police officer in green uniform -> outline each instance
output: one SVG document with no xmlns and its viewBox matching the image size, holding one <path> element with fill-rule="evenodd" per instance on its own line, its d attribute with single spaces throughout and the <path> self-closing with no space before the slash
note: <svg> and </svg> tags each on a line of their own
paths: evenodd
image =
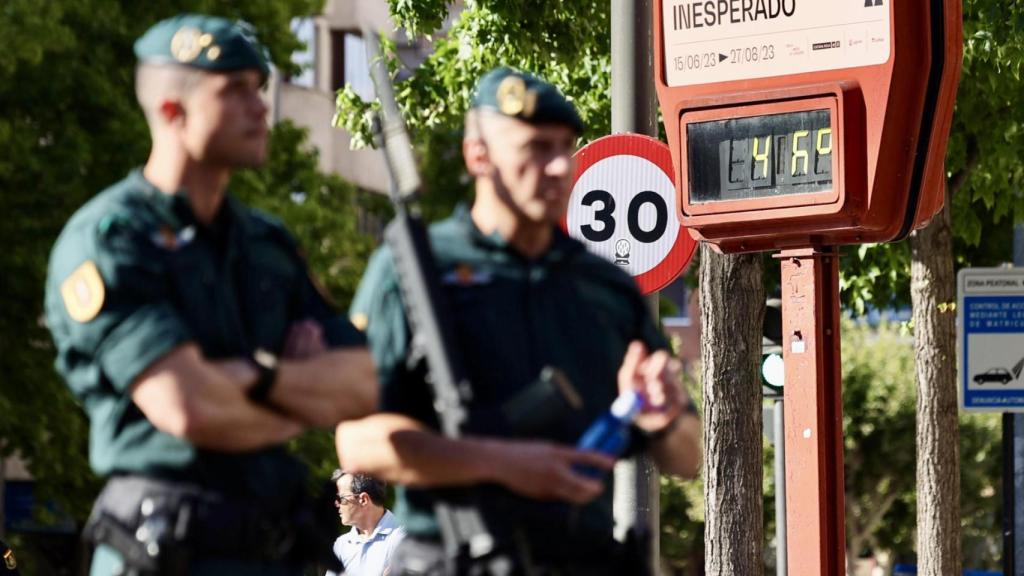
<svg viewBox="0 0 1024 576">
<path fill-rule="evenodd" d="M 636 425 L 663 472 L 693 477 L 699 469 L 699 421 L 679 383 L 679 363 L 666 353 L 666 341 L 655 325 L 632 279 L 610 262 L 593 255 L 559 228 L 572 188 L 574 142 L 584 127 L 574 107 L 551 85 L 527 73 L 499 67 L 481 78 L 466 122 L 463 151 L 466 168 L 475 179 L 475 200 L 429 230 L 445 293 L 454 311 L 455 346 L 460 348 L 474 389 L 464 437 L 454 441 L 440 435 L 422 365 L 409 366 L 410 335 L 391 253 L 384 247 L 372 258 L 349 314 L 355 325 L 365 329 L 380 377 L 382 413 L 338 425 L 337 446 L 343 469 L 365 472 L 401 484 L 396 509 L 410 536 L 400 553 L 392 574 L 443 574 L 438 527 L 432 512 L 435 500 L 459 493 L 451 490 L 473 485 L 483 520 L 497 537 L 513 539 L 540 574 L 627 574 L 612 538 L 611 483 L 578 472 L 579 466 L 611 469 L 612 459 L 572 448 L 588 425 L 608 408 L 620 390 L 638 389 L 647 400 Z M 560 369 L 575 388 L 576 406 L 537 427 L 529 414 L 516 413 L 516 406 L 541 406 L 529 399 L 545 366 Z"/>
<path fill-rule="evenodd" d="M 57 368 L 80 400 L 91 421 L 90 460 L 95 472 L 110 477 L 84 532 L 95 546 L 91 574 L 300 574 L 301 564 L 317 559 L 319 538 L 304 500 L 305 470 L 282 445 L 308 427 L 332 428 L 343 419 L 364 416 L 374 409 L 378 393 L 371 359 L 360 333 L 333 309 L 317 289 L 292 238 L 278 221 L 241 204 L 225 190 L 234 169 L 262 166 L 267 155 L 267 109 L 260 95 L 269 71 L 266 53 L 247 24 L 201 15 L 181 15 L 156 24 L 134 44 L 138 60 L 136 92 L 152 133 L 152 151 L 147 163 L 88 202 L 69 220 L 51 253 L 46 290 L 46 318 L 58 350 Z M 324 538 L 323 556 L 330 558 L 330 539 Z"/>
</svg>

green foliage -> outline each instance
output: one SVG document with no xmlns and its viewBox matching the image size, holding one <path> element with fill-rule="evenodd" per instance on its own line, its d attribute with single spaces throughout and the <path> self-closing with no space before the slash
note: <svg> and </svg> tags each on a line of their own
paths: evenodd
<svg viewBox="0 0 1024 576">
<path fill-rule="evenodd" d="M 705 515 L 704 484 L 702 479 L 686 481 L 667 476 L 660 476 L 660 544 L 661 558 L 665 567 L 671 570 L 672 574 L 692 574 L 699 566 L 703 566 L 704 550 L 704 527 Z M 688 393 L 698 407 L 703 407 L 702 386 L 693 378 L 685 374 L 683 384 Z M 673 349 L 677 354 L 680 342 L 674 340 Z"/>
<path fill-rule="evenodd" d="M 916 499 L 915 470 L 915 408 L 916 400 L 913 344 L 899 326 L 886 323 L 874 328 L 848 320 L 843 323 L 843 404 L 847 537 L 849 559 L 887 552 L 890 558 L 913 560 L 915 547 Z M 997 569 L 1001 553 L 1000 526 L 1001 511 L 1000 472 L 1000 415 L 973 414 L 961 416 L 962 492 L 961 507 L 964 566 L 980 569 Z M 665 477 L 661 479 L 661 549 L 664 562 L 675 573 L 690 573 L 702 560 L 704 516 L 703 482 L 683 482 Z M 774 446 L 764 443 L 764 517 L 766 550 L 772 549 L 775 530 L 774 476 L 773 472 Z M 700 385 L 688 381 L 687 389 L 699 394 Z M 769 570 L 773 564 L 773 554 L 768 554 Z"/>
<path fill-rule="evenodd" d="M 319 13 L 323 0 L 280 0 L 276 2 L 239 3 L 228 0 L 158 0 L 142 3 L 119 0 L 5 0 L 0 8 L 0 178 L 0 211 L 6 218 L 0 230 L 0 284 L 5 303 L 0 314 L 0 456 L 18 452 L 28 460 L 40 501 L 52 500 L 77 519 L 85 518 L 99 483 L 87 466 L 87 422 L 52 367 L 55 353 L 42 320 L 42 299 L 47 253 L 68 216 L 92 196 L 146 160 L 150 137 L 133 95 L 133 40 L 159 19 L 186 10 L 243 18 L 255 25 L 279 67 L 290 71 L 289 55 L 300 45 L 288 29 L 291 17 Z M 232 185 L 235 192 L 249 202 L 281 216 L 305 248 L 312 269 L 342 306 L 348 302 L 373 241 L 358 232 L 352 205 L 365 201 L 338 179 L 317 173 L 315 156 L 306 146 L 304 133 L 288 124 L 273 130 L 270 162 L 264 169 L 237 175 Z M 312 435 L 296 447 L 320 469 L 334 456 L 330 446 Z"/>
<path fill-rule="evenodd" d="M 912 342 L 894 326 L 884 323 L 875 330 L 847 321 L 843 327 L 842 352 L 843 367 L 842 380 L 843 390 L 847 544 L 853 548 L 848 550 L 848 557 L 855 558 L 864 552 L 879 548 L 904 552 L 913 545 L 911 534 L 915 521 L 914 516 L 899 515 L 911 509 L 907 506 L 895 507 L 896 502 L 913 498 L 915 486 L 915 375 Z"/>
<path fill-rule="evenodd" d="M 704 512 L 703 481 L 683 481 L 663 475 L 660 479 L 660 550 L 663 563 L 671 570 L 671 574 L 693 574 L 696 568 L 703 565 L 704 551 Z"/>
<path fill-rule="evenodd" d="M 850 247 L 842 251 L 840 273 L 840 288 L 844 305 L 854 316 L 860 316 L 866 313 L 868 305 L 883 308 L 890 303 L 905 304 L 909 302 L 909 270 L 910 255 L 909 244 L 905 242 L 891 244 L 866 244 Z"/>
<path fill-rule="evenodd" d="M 1022 107 L 1021 72 L 1024 61 L 1024 8 L 1020 2 L 1001 2 L 997 0 L 967 0 L 964 4 L 964 73 L 960 84 L 952 137 L 946 166 L 953 180 L 959 174 L 970 171 L 961 194 L 953 199 L 955 229 L 957 236 L 969 245 L 977 245 L 982 239 L 983 231 L 991 225 L 1010 220 L 1024 222 L 1024 197 L 1021 192 L 1021 185 L 1024 180 L 1024 168 L 1019 161 L 1024 148 L 1024 133 L 1021 128 L 1024 115 Z M 979 218 L 978 207 L 983 207 L 991 219 Z"/>
<path fill-rule="evenodd" d="M 960 423 L 961 484 L 961 537 L 964 568 L 1000 570 L 1002 566 L 1002 505 L 1003 501 L 1001 477 L 1002 469 L 1001 414 L 961 414 Z"/>
<path fill-rule="evenodd" d="M 843 384 L 846 510 L 848 557 L 886 552 L 895 558 L 912 559 L 915 548 L 916 502 L 915 468 L 916 464 L 915 432 L 916 392 L 913 343 L 897 326 L 884 323 L 875 329 L 847 321 L 843 327 Z M 997 569 L 1000 556 L 1000 415 L 972 414 L 960 418 L 961 466 L 961 511 L 964 566 L 980 569 Z"/>
<path fill-rule="evenodd" d="M 575 103 L 588 127 L 584 141 L 607 134 L 610 128 L 609 3 L 597 0 L 574 0 L 554 3 L 537 0 L 485 0 L 469 2 L 447 32 L 439 30 L 446 17 L 449 3 L 441 0 L 422 1 L 390 0 L 391 12 L 397 23 L 412 34 L 435 34 L 431 55 L 395 87 L 396 98 L 423 159 L 424 180 L 428 183 L 430 200 L 425 213 L 429 218 L 446 214 L 454 202 L 469 198 L 468 180 L 463 173 L 458 143 L 461 136 L 461 124 L 478 77 L 499 64 L 532 71 L 557 85 Z M 370 105 L 347 88 L 338 93 L 335 123 L 352 133 L 354 145 L 369 145 L 370 139 L 365 114 Z M 382 46 L 392 72 L 396 74 L 400 66 L 392 42 Z"/>
<path fill-rule="evenodd" d="M 1013 223 L 1024 222 L 1024 165 L 1019 161 L 1024 155 L 1024 94 L 1021 90 L 1021 71 L 1024 64 L 1024 6 L 1019 2 L 1004 2 L 1000 0 L 964 0 L 964 59 L 946 162 L 947 183 L 952 193 L 951 204 L 956 267 L 997 265 L 1012 259 L 1010 233 Z M 869 303 L 879 308 L 909 303 L 910 255 L 908 245 L 901 243 L 848 248 L 841 271 L 843 299 L 859 315 Z"/>
</svg>

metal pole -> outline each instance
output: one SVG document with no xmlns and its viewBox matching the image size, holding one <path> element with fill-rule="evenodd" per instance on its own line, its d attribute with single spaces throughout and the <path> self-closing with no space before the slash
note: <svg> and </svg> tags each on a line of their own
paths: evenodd
<svg viewBox="0 0 1024 576">
<path fill-rule="evenodd" d="M 1004 415 L 1004 428 L 1009 420 L 1012 448 L 1011 452 L 1013 465 L 1011 483 L 1004 483 L 1004 507 L 1009 504 L 1011 521 L 1007 525 L 1011 532 L 1008 543 L 1004 541 L 1005 554 L 1009 559 L 1009 565 L 1004 559 L 1004 573 L 1008 576 L 1024 576 L 1024 562 L 1018 562 L 1017 559 L 1024 559 L 1024 507 L 1016 506 L 1016 498 L 1024 493 L 1024 414 Z M 1014 231 L 1013 262 L 1016 267 L 1024 267 L 1024 224 L 1017 224 Z M 1007 435 L 1004 430 L 1004 442 Z M 1008 513 L 1004 510 L 1004 519 Z"/>
<path fill-rule="evenodd" d="M 611 124 L 613 133 L 629 132 L 657 137 L 657 105 L 653 82 L 652 21 L 653 16 L 651 0 L 611 0 L 611 27 L 612 31 L 611 48 L 612 65 L 611 90 Z"/>
<path fill-rule="evenodd" d="M 834 248 L 785 250 L 776 257 L 781 260 L 783 331 L 783 348 L 785 369 L 786 503 L 787 527 L 787 567 L 793 576 L 831 576 L 845 573 L 845 542 L 839 313 L 838 255 Z"/>
<path fill-rule="evenodd" d="M 773 416 L 775 445 L 774 462 L 775 492 L 776 544 L 776 576 L 787 576 L 786 499 L 785 454 L 784 398 L 780 397 L 775 403 Z"/>
<path fill-rule="evenodd" d="M 1017 464 L 1014 428 L 1016 418 L 1014 414 L 1007 412 L 1002 414 L 1002 445 L 1003 467 L 1002 481 L 1003 485 L 1003 509 L 1002 513 L 1003 527 L 1003 573 L 1008 576 L 1015 576 L 1015 524 L 1016 520 L 1015 507 L 1015 496 L 1017 492 L 1016 479 Z"/>
<path fill-rule="evenodd" d="M 651 0 L 611 0 L 611 54 L 612 60 L 611 121 L 613 133 L 635 133 L 657 137 L 656 102 L 653 86 L 652 17 Z M 649 457 L 641 456 L 618 463 L 614 471 L 615 483 L 613 510 L 616 525 L 615 536 L 622 541 L 629 529 L 641 525 L 646 525 L 651 542 L 651 564 L 657 574 L 659 562 L 658 526 L 660 485 L 657 467 Z M 653 293 L 648 300 L 653 314 L 657 321 L 658 295 Z"/>
</svg>

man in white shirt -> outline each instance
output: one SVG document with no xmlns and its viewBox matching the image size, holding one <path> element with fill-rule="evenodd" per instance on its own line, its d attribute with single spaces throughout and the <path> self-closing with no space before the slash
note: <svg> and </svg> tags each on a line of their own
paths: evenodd
<svg viewBox="0 0 1024 576">
<path fill-rule="evenodd" d="M 345 567 L 345 574 L 351 576 L 386 576 L 390 570 L 390 565 L 394 551 L 407 533 L 397 521 L 394 515 L 384 507 L 386 484 L 365 474 L 355 474 L 336 470 L 331 477 L 337 487 L 335 503 L 342 524 L 353 528 L 338 537 L 333 546 L 334 553 Z M 338 576 L 328 571 L 326 576 Z"/>
</svg>

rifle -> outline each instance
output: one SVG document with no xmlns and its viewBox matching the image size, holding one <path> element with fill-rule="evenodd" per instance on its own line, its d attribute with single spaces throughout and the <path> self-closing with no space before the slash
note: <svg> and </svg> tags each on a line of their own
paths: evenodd
<svg viewBox="0 0 1024 576">
<path fill-rule="evenodd" d="M 429 373 L 427 381 L 431 387 L 442 433 L 447 438 L 458 439 L 467 416 L 466 408 L 473 395 L 459 351 L 453 345 L 450 306 L 441 289 L 435 262 L 425 227 L 415 206 L 421 184 L 404 121 L 396 103 L 389 75 L 381 53 L 379 34 L 364 29 L 370 71 L 376 94 L 382 105 L 380 113 L 372 118 L 375 147 L 383 149 L 391 180 L 390 197 L 396 214 L 386 228 L 384 238 L 392 253 L 412 334 L 413 361 L 425 359 Z M 438 502 L 434 507 L 444 546 L 448 575 L 481 574 L 503 576 L 513 573 L 513 563 L 510 557 L 500 551 L 496 540 L 488 530 L 471 495 L 465 504 Z"/>
</svg>

